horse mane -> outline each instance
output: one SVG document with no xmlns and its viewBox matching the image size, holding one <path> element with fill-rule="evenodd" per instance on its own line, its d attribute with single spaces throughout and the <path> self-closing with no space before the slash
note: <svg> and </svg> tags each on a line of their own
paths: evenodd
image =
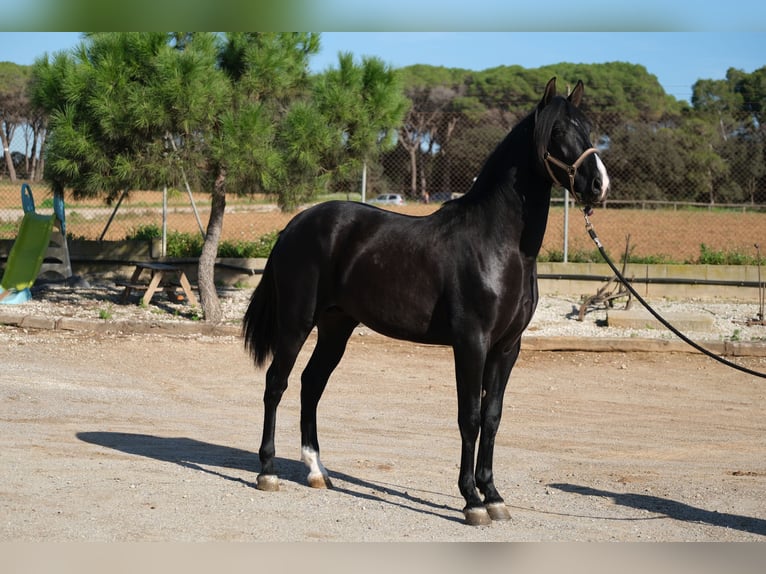
<svg viewBox="0 0 766 574">
<path fill-rule="evenodd" d="M 460 199 L 446 202 L 444 208 L 455 201 L 460 205 L 484 200 L 487 196 L 494 196 L 497 184 L 502 184 L 506 170 L 510 167 L 509 160 L 516 165 L 530 165 L 535 162 L 535 168 L 547 182 L 544 165 L 544 160 L 557 120 L 566 115 L 568 106 L 576 107 L 566 96 L 554 95 L 546 103 L 540 102 L 535 109 L 518 121 L 488 156 L 470 189 Z"/>
<path fill-rule="evenodd" d="M 502 179 L 502 173 L 508 166 L 509 157 L 513 158 L 516 162 L 523 163 L 533 159 L 539 163 L 539 168 L 543 169 L 543 157 L 547 149 L 552 133 L 556 118 L 556 113 L 547 108 L 552 105 L 558 109 L 567 102 L 564 98 L 556 96 L 546 108 L 539 107 L 521 119 L 499 143 L 486 159 L 471 189 L 465 194 L 466 202 L 472 197 L 477 199 L 488 191 L 487 187 Z M 521 138 L 531 138 L 531 146 L 534 151 L 528 158 L 520 156 L 524 148 L 519 146 Z"/>
<path fill-rule="evenodd" d="M 561 114 L 562 108 L 568 105 L 567 99 L 562 96 L 554 96 L 546 106 L 541 109 L 539 106 L 534 110 L 535 119 L 533 139 L 536 151 L 537 158 L 541 166 L 550 141 L 556 120 Z"/>
</svg>

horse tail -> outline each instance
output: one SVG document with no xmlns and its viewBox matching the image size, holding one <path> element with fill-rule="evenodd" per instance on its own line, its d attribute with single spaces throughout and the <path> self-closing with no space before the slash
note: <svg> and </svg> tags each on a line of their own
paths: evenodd
<svg viewBox="0 0 766 574">
<path fill-rule="evenodd" d="M 263 366 L 267 359 L 274 354 L 277 340 L 277 291 L 274 274 L 270 258 L 269 257 L 260 281 L 253 293 L 243 319 L 242 334 L 244 338 L 245 349 L 249 351 L 257 367 Z"/>
</svg>

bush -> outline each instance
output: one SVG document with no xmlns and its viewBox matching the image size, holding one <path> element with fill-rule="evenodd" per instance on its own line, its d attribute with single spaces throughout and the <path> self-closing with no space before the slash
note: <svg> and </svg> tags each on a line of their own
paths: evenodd
<svg viewBox="0 0 766 574">
<path fill-rule="evenodd" d="M 243 258 L 268 257 L 279 235 L 279 231 L 273 231 L 262 236 L 254 242 L 238 241 L 222 241 L 219 246 L 218 253 L 218 257 L 234 257 Z"/>
<path fill-rule="evenodd" d="M 718 265 L 754 265 L 758 263 L 756 257 L 737 251 L 715 251 L 709 248 L 704 243 L 700 245 L 700 255 L 697 263 L 701 264 Z"/>
<path fill-rule="evenodd" d="M 166 252 L 168 257 L 182 258 L 187 257 L 200 257 L 204 241 L 200 234 L 195 234 L 183 233 L 174 231 L 168 233 Z"/>
<path fill-rule="evenodd" d="M 757 257 L 737 251 L 714 251 L 704 244 L 700 244 L 700 256 L 695 260 L 689 260 L 682 262 L 676 261 L 671 257 L 663 254 L 655 255 L 645 255 L 637 256 L 632 254 L 628 254 L 628 263 L 635 264 L 679 264 L 736 265 L 758 265 Z M 591 251 L 572 250 L 568 255 L 569 262 L 576 263 L 591 262 L 600 263 L 604 262 L 598 249 Z M 538 258 L 538 262 L 563 262 L 563 252 L 555 249 L 541 252 Z M 620 255 L 619 264 L 623 261 L 624 255 Z"/>
<path fill-rule="evenodd" d="M 218 257 L 245 258 L 268 257 L 279 235 L 278 230 L 260 236 L 256 241 L 235 241 L 227 240 L 221 241 L 218 247 Z M 167 242 L 167 257 L 178 258 L 200 257 L 204 241 L 201 235 L 173 231 L 168 233 Z M 125 238 L 129 240 L 137 239 L 142 240 L 151 240 L 162 236 L 161 230 L 156 224 L 147 224 L 131 230 Z"/>
<path fill-rule="evenodd" d="M 142 225 L 136 228 L 132 228 L 126 236 L 126 240 L 150 240 L 154 238 L 160 238 L 162 234 L 160 227 L 155 224 L 145 224 L 147 225 Z"/>
</svg>

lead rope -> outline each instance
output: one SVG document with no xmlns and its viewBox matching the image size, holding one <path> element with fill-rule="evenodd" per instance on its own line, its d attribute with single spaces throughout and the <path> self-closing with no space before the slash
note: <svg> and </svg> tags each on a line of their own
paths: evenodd
<svg viewBox="0 0 766 574">
<path fill-rule="evenodd" d="M 598 237 L 592 224 L 589 219 L 589 208 L 585 208 L 584 213 L 586 230 L 598 249 L 604 259 L 618 278 L 639 302 L 662 324 L 677 336 L 683 341 L 705 355 L 727 366 L 740 371 L 757 377 L 766 378 L 766 373 L 759 372 L 737 364 L 711 352 L 687 337 L 665 319 L 646 302 L 620 272 L 606 253 L 604 248 Z"/>
</svg>

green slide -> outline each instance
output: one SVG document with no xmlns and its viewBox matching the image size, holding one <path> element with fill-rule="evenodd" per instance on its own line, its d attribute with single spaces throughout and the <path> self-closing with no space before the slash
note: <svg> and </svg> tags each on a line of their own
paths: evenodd
<svg viewBox="0 0 766 574">
<path fill-rule="evenodd" d="M 43 215 L 27 211 L 24 216 L 16 239 L 11 249 L 0 285 L 0 303 L 23 303 L 31 298 L 29 288 L 34 284 L 46 254 L 54 222 L 55 215 Z"/>
</svg>

